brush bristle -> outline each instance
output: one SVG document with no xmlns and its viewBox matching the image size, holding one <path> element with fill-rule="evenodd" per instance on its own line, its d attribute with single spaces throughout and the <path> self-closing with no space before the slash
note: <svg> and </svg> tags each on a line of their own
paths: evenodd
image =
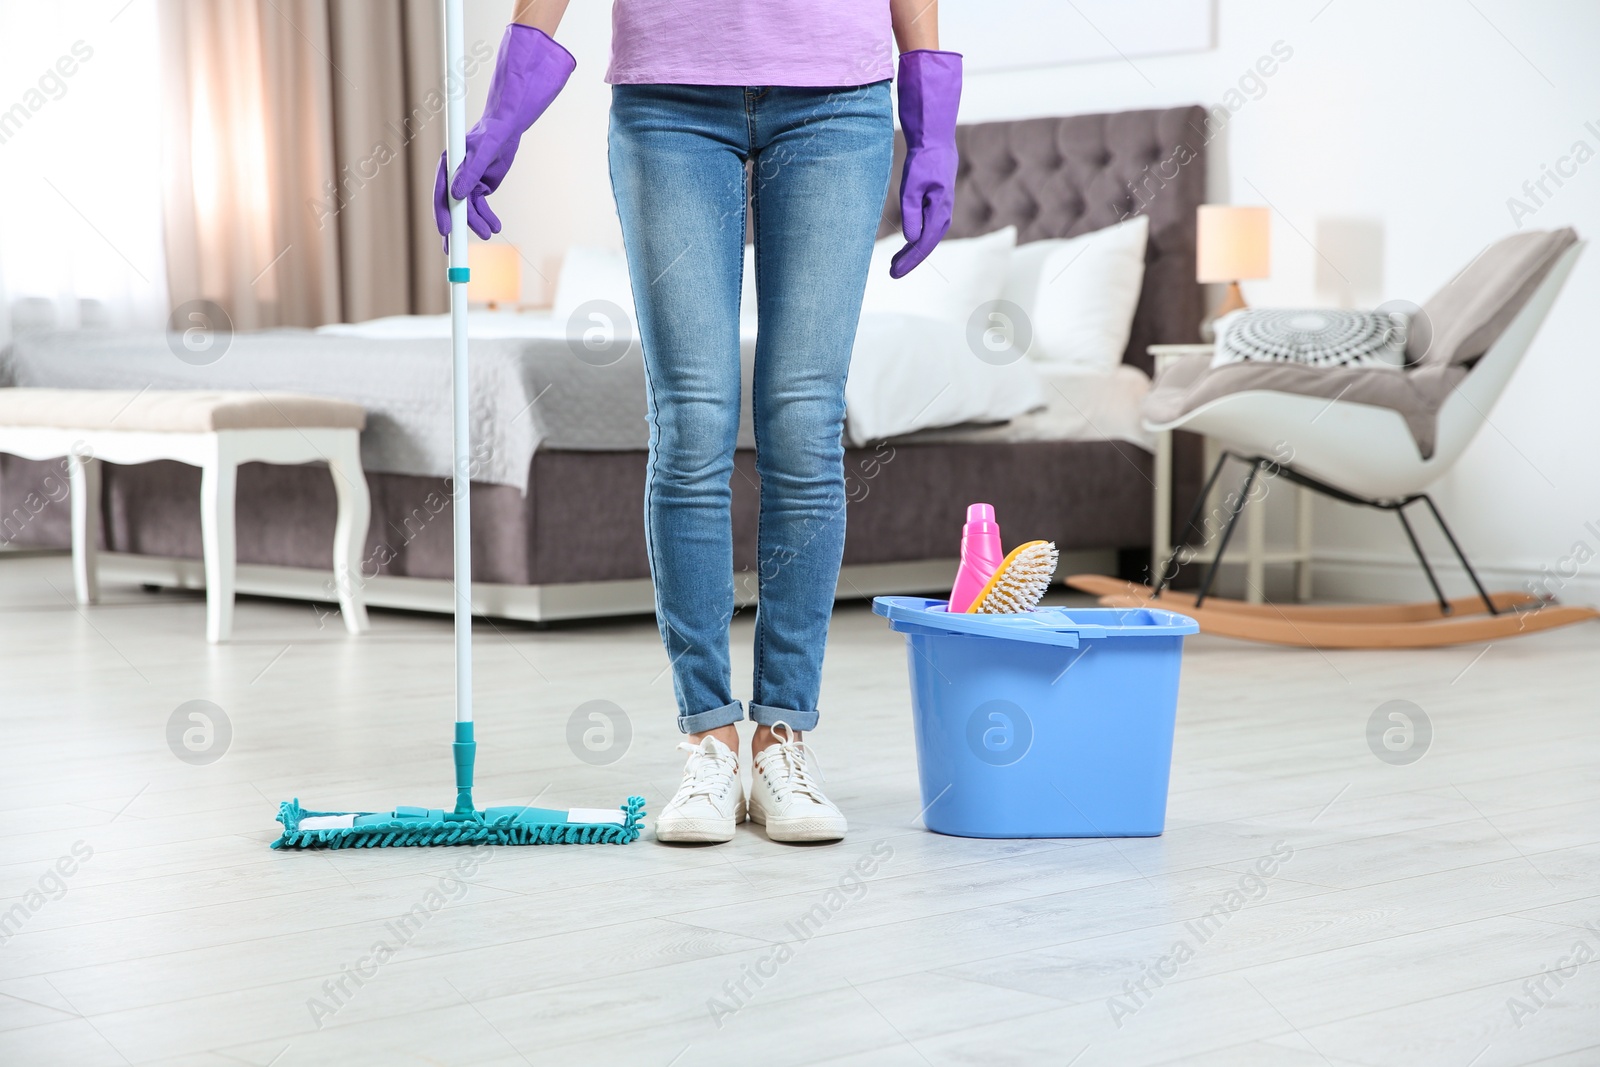
<svg viewBox="0 0 1600 1067">
<path fill-rule="evenodd" d="M 1038 542 L 1023 547 L 1003 565 L 989 588 L 971 610 L 976 613 L 995 614 L 1023 613 L 1031 611 L 1037 607 L 1048 588 L 1058 563 L 1058 551 L 1053 542 Z"/>
</svg>

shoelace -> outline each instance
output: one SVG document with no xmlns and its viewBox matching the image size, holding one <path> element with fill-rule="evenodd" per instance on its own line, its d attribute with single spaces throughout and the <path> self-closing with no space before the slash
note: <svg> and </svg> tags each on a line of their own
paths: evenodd
<svg viewBox="0 0 1600 1067">
<path fill-rule="evenodd" d="M 778 725 L 784 728 L 778 746 L 778 756 L 784 773 L 772 782 L 777 799 L 784 799 L 789 791 L 819 803 L 827 803 L 826 797 L 811 776 L 808 764 L 809 749 L 801 742 L 794 739 L 793 734 L 787 723 L 780 722 L 773 728 L 776 735 Z M 769 767 L 773 760 L 769 756 L 766 763 Z"/>
<path fill-rule="evenodd" d="M 719 752 L 707 752 L 699 745 L 686 741 L 679 743 L 678 748 L 691 754 L 685 766 L 685 777 L 673 801 L 700 796 L 719 798 L 726 794 L 737 776 L 737 758 L 730 754 L 726 755 Z"/>
</svg>

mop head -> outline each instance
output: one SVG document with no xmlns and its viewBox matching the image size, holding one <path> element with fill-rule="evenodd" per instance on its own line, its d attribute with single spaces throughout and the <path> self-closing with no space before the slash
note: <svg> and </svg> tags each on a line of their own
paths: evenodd
<svg viewBox="0 0 1600 1067">
<path fill-rule="evenodd" d="M 271 848 L 328 849 L 470 845 L 627 844 L 639 838 L 645 810 L 642 797 L 632 797 L 614 812 L 606 809 L 545 809 L 517 806 L 493 807 L 465 814 L 413 807 L 400 807 L 385 813 L 318 812 L 301 809 L 298 799 L 282 803 L 276 819 L 284 826 L 281 836 L 271 844 Z"/>
<path fill-rule="evenodd" d="M 1018 546 L 1009 553 L 968 608 L 968 613 L 1004 614 L 1029 612 L 1036 608 L 1047 590 L 1057 565 L 1058 551 L 1053 542 L 1033 541 Z"/>
</svg>

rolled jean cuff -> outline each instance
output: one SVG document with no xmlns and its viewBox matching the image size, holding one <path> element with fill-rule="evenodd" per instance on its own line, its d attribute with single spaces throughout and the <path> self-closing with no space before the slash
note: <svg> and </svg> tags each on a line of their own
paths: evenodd
<svg viewBox="0 0 1600 1067">
<path fill-rule="evenodd" d="M 701 733 L 736 723 L 745 717 L 741 703 L 736 700 L 724 706 L 688 716 L 680 715 L 678 719 L 679 728 L 684 734 Z"/>
<path fill-rule="evenodd" d="M 753 702 L 749 705 L 749 719 L 757 723 L 771 727 L 781 721 L 797 732 L 809 731 L 815 728 L 821 715 L 819 711 L 802 712 L 760 705 Z"/>
</svg>

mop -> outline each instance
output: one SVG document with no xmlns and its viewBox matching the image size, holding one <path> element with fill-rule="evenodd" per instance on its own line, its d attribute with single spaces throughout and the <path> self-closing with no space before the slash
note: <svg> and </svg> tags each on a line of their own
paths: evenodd
<svg viewBox="0 0 1600 1067">
<path fill-rule="evenodd" d="M 476 809 L 472 794 L 476 748 L 471 701 L 471 595 L 469 471 L 470 444 L 467 327 L 468 239 L 465 201 L 450 200 L 451 232 L 448 277 L 451 297 L 454 423 L 453 568 L 456 683 L 456 717 L 453 749 L 457 793 L 454 810 L 399 806 L 388 812 L 332 812 L 303 809 L 298 799 L 281 804 L 277 819 L 284 829 L 271 848 L 332 849 L 415 846 L 628 843 L 638 839 L 644 814 L 644 798 L 633 796 L 617 809 L 544 809 L 518 805 Z M 450 92 L 447 107 L 448 168 L 453 175 L 464 157 L 466 132 L 464 91 Z M 464 58 L 463 0 L 444 0 L 445 54 L 449 70 L 461 71 Z"/>
</svg>

